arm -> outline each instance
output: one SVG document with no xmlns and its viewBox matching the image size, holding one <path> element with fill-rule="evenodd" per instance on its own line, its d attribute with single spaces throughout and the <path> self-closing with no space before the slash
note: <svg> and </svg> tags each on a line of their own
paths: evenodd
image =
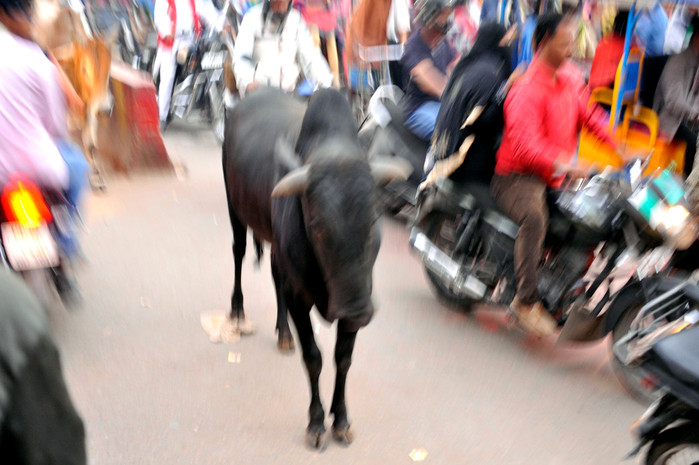
<svg viewBox="0 0 699 465">
<path fill-rule="evenodd" d="M 591 131 L 597 138 L 616 149 L 617 145 L 616 143 L 609 133 L 607 123 L 604 118 L 605 113 L 596 105 L 588 106 L 587 103 L 589 95 L 589 92 L 584 92 L 582 97 L 578 101 L 578 129 L 585 127 Z"/>
<path fill-rule="evenodd" d="M 159 35 L 164 38 L 172 35 L 173 26 L 170 19 L 168 12 L 168 0 L 156 0 L 154 8 L 154 24 Z"/>
<path fill-rule="evenodd" d="M 197 13 L 204 24 L 218 32 L 223 28 L 223 16 L 219 10 L 214 5 L 211 0 L 196 0 L 196 9 Z"/>
<path fill-rule="evenodd" d="M 513 148 L 513 155 L 527 171 L 538 175 L 546 180 L 550 179 L 558 168 L 555 161 L 563 154 L 563 150 L 547 136 L 544 125 L 545 111 L 542 105 L 543 96 L 537 95 L 536 90 L 525 86 L 515 86 L 511 91 L 505 103 L 504 111 L 505 125 L 505 137 L 511 139 Z"/>
<path fill-rule="evenodd" d="M 37 70 L 36 80 L 37 86 L 37 90 L 44 105 L 45 110 L 41 116 L 43 124 L 49 134 L 53 138 L 63 138 L 67 137 L 67 124 L 66 119 L 67 113 L 66 100 L 66 96 L 61 87 L 59 74 L 55 66 L 49 62 L 43 75 L 41 75 L 41 70 Z"/>
<path fill-rule="evenodd" d="M 424 92 L 440 99 L 447 83 L 447 77 L 438 70 L 434 65 L 431 59 L 425 59 L 421 61 L 410 70 L 410 75 L 418 87 Z"/>
<path fill-rule="evenodd" d="M 297 42 L 298 46 L 297 53 L 299 63 L 306 77 L 311 79 L 316 84 L 322 87 L 330 87 L 333 83 L 334 77 L 329 67 L 327 62 L 321 52 L 316 46 L 304 20 L 299 16 L 299 22 L 297 32 Z"/>
<path fill-rule="evenodd" d="M 248 86 L 254 82 L 255 70 L 255 65 L 253 62 L 253 57 L 255 38 L 255 22 L 262 20 L 256 15 L 247 13 L 244 17 L 238 33 L 233 56 L 233 69 L 239 91 L 243 96 Z"/>
</svg>

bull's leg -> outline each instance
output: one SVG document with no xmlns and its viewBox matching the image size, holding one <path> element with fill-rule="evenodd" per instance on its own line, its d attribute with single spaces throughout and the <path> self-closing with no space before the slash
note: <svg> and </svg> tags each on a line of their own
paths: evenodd
<svg viewBox="0 0 699 465">
<path fill-rule="evenodd" d="M 322 367 L 322 355 L 315 341 L 309 312 L 310 308 L 299 300 L 293 301 L 287 298 L 290 303 L 289 311 L 296 327 L 302 350 L 303 358 L 309 378 L 311 393 L 311 401 L 309 409 L 309 421 L 306 438 L 308 445 L 313 448 L 324 448 L 325 444 L 324 436 L 325 432 L 324 420 L 325 414 L 319 395 L 319 378 Z"/>
<path fill-rule="evenodd" d="M 83 133 L 83 144 L 86 150 L 88 161 L 91 165 L 90 182 L 93 189 L 98 190 L 105 190 L 106 186 L 99 165 L 97 158 L 98 122 L 98 106 L 92 103 L 87 110 L 87 114 L 86 129 Z"/>
<path fill-rule="evenodd" d="M 235 269 L 234 282 L 234 287 L 231 300 L 231 310 L 230 317 L 235 320 L 244 320 L 243 297 L 241 282 L 242 265 L 246 250 L 247 240 L 247 228 L 238 218 L 234 211 L 229 208 L 230 219 L 233 231 L 233 252 Z"/>
<path fill-rule="evenodd" d="M 333 430 L 333 438 L 337 441 L 345 445 L 349 445 L 353 439 L 347 415 L 347 410 L 345 400 L 345 391 L 346 379 L 352 360 L 352 355 L 356 338 L 356 332 L 349 332 L 341 331 L 338 327 L 336 344 L 334 357 L 336 366 L 336 379 L 333 399 L 330 411 L 334 415 Z"/>
<path fill-rule="evenodd" d="M 294 341 L 288 323 L 288 312 L 286 303 L 284 297 L 281 282 L 281 276 L 275 263 L 274 251 L 272 254 L 272 273 L 274 281 L 277 303 L 277 319 L 276 328 L 278 335 L 278 349 L 283 352 L 292 352 L 294 349 Z"/>
</svg>

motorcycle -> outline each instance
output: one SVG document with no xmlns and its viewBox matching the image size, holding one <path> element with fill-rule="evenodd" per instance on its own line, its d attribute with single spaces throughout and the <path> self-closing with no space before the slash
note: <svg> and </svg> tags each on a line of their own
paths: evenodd
<svg viewBox="0 0 699 465">
<path fill-rule="evenodd" d="M 681 283 L 644 306 L 636 319 L 639 324 L 621 341 L 614 345 L 615 351 L 622 348 L 620 355 L 625 357 L 625 362 L 634 369 L 643 370 L 651 383 L 662 386 L 660 390 L 662 396 L 632 425 L 632 433 L 637 439 L 637 444 L 626 458 L 634 457 L 648 444 L 644 464 L 651 465 L 689 464 L 699 463 L 699 360 L 696 355 L 699 351 L 699 289 L 694 279 Z"/>
<path fill-rule="evenodd" d="M 359 130 L 359 137 L 370 158 L 390 156 L 398 157 L 408 162 L 413 168 L 412 173 L 407 180 L 388 184 L 380 189 L 380 201 L 386 211 L 394 215 L 402 214 L 407 217 L 413 217 L 417 206 L 417 192 L 424 168 L 425 159 L 430 143 L 421 139 L 415 135 L 406 127 L 402 109 L 398 103 L 402 97 L 402 92 L 397 86 L 381 86 L 375 92 L 369 102 L 369 115 L 362 123 Z"/>
<path fill-rule="evenodd" d="M 205 121 L 210 124 L 219 142 L 223 141 L 224 135 L 226 106 L 224 96 L 225 92 L 224 69 L 224 62 L 231 59 L 234 45 L 231 37 L 224 33 L 216 33 L 214 29 L 209 29 L 207 33 L 189 47 L 178 50 L 177 65 L 170 106 L 170 120 L 174 117 L 190 122 Z M 228 2 L 225 8 L 228 9 Z"/>
<path fill-rule="evenodd" d="M 157 33 L 153 24 L 144 8 L 137 1 L 132 1 L 127 10 L 127 14 L 123 15 L 119 18 L 119 27 L 117 41 L 117 47 L 121 60 L 131 66 L 135 69 L 147 72 L 152 74 L 155 57 L 157 50 Z"/>
<path fill-rule="evenodd" d="M 595 341 L 612 332 L 614 343 L 626 334 L 635 316 L 648 299 L 672 286 L 672 279 L 665 275 L 675 250 L 688 248 L 697 237 L 697 225 L 689 210 L 682 185 L 668 170 L 643 178 L 643 160 L 636 160 L 617 173 L 608 170 L 550 193 L 548 197 L 549 219 L 544 252 L 540 266 L 538 289 L 544 306 L 562 329 L 558 341 Z M 419 195 L 417 215 L 410 236 L 410 244 L 422 259 L 429 283 L 440 299 L 450 305 L 469 310 L 475 302 L 509 306 L 515 295 L 514 245 L 519 227 L 498 209 L 487 185 L 475 184 L 457 185 L 449 179 L 443 179 Z M 612 364 L 621 382 L 632 394 L 643 392 L 636 376 L 614 357 Z"/>
<path fill-rule="evenodd" d="M 71 208 L 61 193 L 49 190 L 41 190 L 29 180 L 19 179 L 4 185 L 1 197 L 2 207 L 0 211 L 0 261 L 4 266 L 21 274 L 44 308 L 51 307 L 56 290 L 64 304 L 74 304 L 77 296 L 71 260 L 67 257 L 76 251 L 76 225 Z"/>
</svg>

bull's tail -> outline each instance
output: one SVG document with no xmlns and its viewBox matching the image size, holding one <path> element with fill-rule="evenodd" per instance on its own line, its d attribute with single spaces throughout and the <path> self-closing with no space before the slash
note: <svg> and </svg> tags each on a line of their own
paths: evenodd
<svg viewBox="0 0 699 465">
<path fill-rule="evenodd" d="M 253 239 L 256 255 L 256 266 L 259 268 L 263 255 L 263 243 L 254 235 L 253 234 Z"/>
</svg>

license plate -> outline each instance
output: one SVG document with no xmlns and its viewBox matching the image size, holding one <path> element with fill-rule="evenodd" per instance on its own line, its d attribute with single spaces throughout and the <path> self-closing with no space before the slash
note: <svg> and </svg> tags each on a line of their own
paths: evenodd
<svg viewBox="0 0 699 465">
<path fill-rule="evenodd" d="M 226 50 L 221 52 L 208 52 L 203 55 L 201 65 L 202 69 L 206 70 L 223 67 L 224 61 L 227 55 Z"/>
<path fill-rule="evenodd" d="M 42 268 L 54 267 L 59 265 L 59 258 L 57 246 L 46 223 L 34 228 L 26 228 L 17 223 L 11 222 L 0 225 L 3 243 L 7 259 L 14 270 L 21 271 Z"/>
</svg>

